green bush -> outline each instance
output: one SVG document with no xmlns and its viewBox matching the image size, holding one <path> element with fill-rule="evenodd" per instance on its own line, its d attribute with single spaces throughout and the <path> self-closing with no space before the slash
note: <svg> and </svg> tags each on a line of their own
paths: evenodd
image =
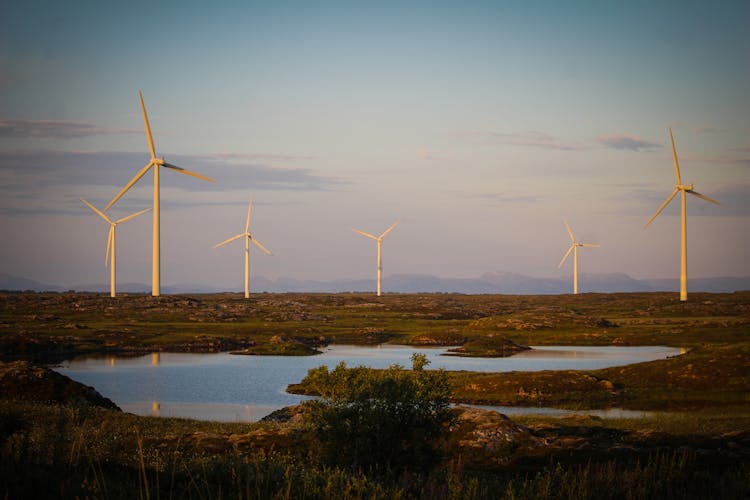
<svg viewBox="0 0 750 500">
<path fill-rule="evenodd" d="M 444 370 L 428 371 L 424 369 L 429 362 L 424 355 L 415 353 L 412 357 L 413 368 L 410 372 L 399 365 L 394 365 L 382 371 L 364 367 L 348 368 L 343 361 L 331 372 L 324 366 L 308 371 L 307 381 L 321 396 L 320 400 L 308 402 L 311 417 L 324 461 L 334 465 L 377 470 L 384 470 L 428 467 L 436 462 L 438 439 L 453 417 L 449 409 L 450 388 Z"/>
</svg>

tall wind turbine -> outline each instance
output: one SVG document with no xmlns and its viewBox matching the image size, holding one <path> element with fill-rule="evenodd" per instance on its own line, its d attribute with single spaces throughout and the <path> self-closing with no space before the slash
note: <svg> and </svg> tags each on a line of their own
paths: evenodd
<svg viewBox="0 0 750 500">
<path fill-rule="evenodd" d="M 572 251 L 573 252 L 574 260 L 574 294 L 578 294 L 578 247 L 599 247 L 601 245 L 578 242 L 576 241 L 572 231 L 566 220 L 564 218 L 564 223 L 571 240 L 571 246 L 570 246 L 560 262 L 558 267 L 560 269 Z"/>
<path fill-rule="evenodd" d="M 153 215 L 152 260 L 152 296 L 160 296 L 160 186 L 159 179 L 160 167 L 165 167 L 181 173 L 214 183 L 213 179 L 166 162 L 164 158 L 156 156 L 153 139 L 142 94 L 139 90 L 139 96 L 145 128 L 148 143 L 151 156 L 150 160 L 105 207 L 105 211 L 115 204 L 131 187 L 153 167 L 154 176 Z"/>
<path fill-rule="evenodd" d="M 680 301 L 687 301 L 687 243 L 686 194 L 688 193 L 697 197 L 718 205 L 721 203 L 707 196 L 694 191 L 694 184 L 684 185 L 682 184 L 678 159 L 677 157 L 675 144 L 671 128 L 669 128 L 670 138 L 672 147 L 674 164 L 676 179 L 676 184 L 673 191 L 644 226 L 644 231 L 679 192 L 681 196 L 681 257 L 680 280 Z"/>
<path fill-rule="evenodd" d="M 250 242 L 252 241 L 256 246 L 269 255 L 273 253 L 270 251 L 254 238 L 249 231 L 251 219 L 252 205 L 252 198 L 249 203 L 247 215 L 245 231 L 226 240 L 213 246 L 213 248 L 217 248 L 240 238 L 245 237 L 245 252 L 244 259 L 245 265 L 244 284 L 245 298 L 249 298 L 249 254 Z"/>
<path fill-rule="evenodd" d="M 110 225 L 105 260 L 105 265 L 109 264 L 110 254 L 111 256 L 111 264 L 110 277 L 111 281 L 110 286 L 110 297 L 116 297 L 116 226 L 120 224 L 136 217 L 150 210 L 150 208 L 145 209 L 114 221 L 113 221 L 102 212 L 86 200 L 81 197 L 81 201 L 87 205 L 92 211 L 98 215 Z"/>
<path fill-rule="evenodd" d="M 362 235 L 372 239 L 377 242 L 377 296 L 381 296 L 381 286 L 382 264 L 381 251 L 382 241 L 386 235 L 388 235 L 396 226 L 400 221 L 398 220 L 379 236 L 375 236 L 357 229 L 352 230 Z"/>
</svg>

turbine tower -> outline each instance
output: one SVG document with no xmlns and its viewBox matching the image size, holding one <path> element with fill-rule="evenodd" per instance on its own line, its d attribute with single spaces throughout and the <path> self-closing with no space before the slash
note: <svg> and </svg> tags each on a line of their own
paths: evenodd
<svg viewBox="0 0 750 500">
<path fill-rule="evenodd" d="M 247 215 L 245 231 L 226 240 L 213 246 L 213 248 L 217 248 L 240 238 L 245 237 L 244 272 L 244 286 L 245 298 L 249 298 L 249 254 L 250 242 L 252 241 L 256 246 L 269 255 L 273 253 L 270 251 L 254 238 L 249 231 L 251 219 L 252 205 L 252 199 L 250 199 Z"/>
<path fill-rule="evenodd" d="M 669 129 L 676 179 L 676 184 L 673 191 L 644 226 L 644 231 L 679 192 L 681 196 L 681 256 L 680 279 L 680 301 L 687 301 L 687 230 L 686 207 L 686 194 L 690 194 L 715 204 L 719 205 L 719 202 L 705 195 L 695 192 L 693 184 L 683 185 L 681 179 L 679 164 L 677 156 L 675 144 L 671 127 Z"/>
<path fill-rule="evenodd" d="M 153 167 L 154 176 L 153 215 L 152 258 L 152 296 L 160 296 L 160 183 L 159 179 L 160 167 L 165 167 L 181 173 L 214 183 L 213 179 L 166 162 L 164 158 L 156 156 L 153 139 L 142 94 L 139 90 L 139 97 L 151 159 L 146 166 L 142 168 L 106 206 L 105 211 L 115 204 L 131 187 Z"/>
<path fill-rule="evenodd" d="M 362 235 L 372 239 L 377 242 L 377 296 L 381 296 L 381 287 L 382 265 L 381 251 L 382 241 L 386 235 L 388 235 L 396 226 L 399 222 L 401 221 L 397 220 L 385 231 L 378 237 L 357 229 L 352 230 Z"/>
<path fill-rule="evenodd" d="M 574 271 L 573 275 L 574 283 L 574 294 L 578 294 L 578 247 L 599 247 L 601 245 L 578 242 L 576 242 L 572 231 L 566 220 L 563 219 L 566 228 L 571 240 L 571 245 L 563 257 L 558 266 L 560 269 L 570 254 L 573 252 L 574 260 Z"/>
<path fill-rule="evenodd" d="M 105 265 L 109 265 L 111 256 L 110 283 L 110 297 L 116 297 L 116 226 L 120 224 L 136 217 L 148 211 L 150 208 L 145 209 L 114 221 L 113 221 L 102 212 L 86 200 L 81 197 L 81 201 L 87 205 L 94 213 L 98 215 L 110 225 L 105 260 Z"/>
</svg>

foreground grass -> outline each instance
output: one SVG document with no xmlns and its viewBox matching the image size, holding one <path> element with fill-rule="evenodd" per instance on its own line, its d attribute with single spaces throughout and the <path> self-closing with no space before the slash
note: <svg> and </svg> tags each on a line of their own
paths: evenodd
<svg viewBox="0 0 750 500">
<path fill-rule="evenodd" d="M 459 457 L 447 457 L 443 465 L 431 472 L 374 472 L 322 466 L 303 438 L 292 451 L 276 450 L 273 442 L 260 447 L 216 451 L 190 437 L 212 434 L 232 435 L 274 428 L 265 424 L 218 424 L 176 419 L 153 419 L 86 407 L 71 407 L 1 401 L 0 406 L 0 496 L 6 498 L 403 498 L 529 499 L 606 498 L 746 498 L 750 491 L 750 459 L 722 455 L 706 458 L 700 449 L 685 447 L 680 450 L 665 445 L 669 438 L 662 436 L 659 446 L 642 453 L 619 455 L 554 456 L 530 462 L 521 460 L 510 466 L 479 470 L 465 470 Z M 537 427 L 540 434 L 573 434 L 582 424 L 572 420 L 538 419 L 526 422 Z M 688 442 L 704 443 L 721 425 L 715 424 L 702 435 L 693 435 Z M 612 432 L 631 426 L 626 420 L 607 424 Z M 716 413 L 712 418 L 717 422 L 723 418 Z M 679 427 L 679 422 L 663 425 Z"/>
</svg>

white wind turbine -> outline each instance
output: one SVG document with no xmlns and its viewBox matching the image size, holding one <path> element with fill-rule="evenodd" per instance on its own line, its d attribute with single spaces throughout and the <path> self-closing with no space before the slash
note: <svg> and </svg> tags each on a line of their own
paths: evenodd
<svg viewBox="0 0 750 500">
<path fill-rule="evenodd" d="M 686 207 L 686 194 L 688 193 L 715 204 L 719 205 L 719 202 L 709 197 L 694 191 L 694 184 L 682 185 L 679 164 L 676 152 L 675 144 L 671 128 L 669 128 L 670 138 L 672 147 L 674 164 L 676 179 L 676 184 L 673 191 L 644 226 L 644 231 L 679 192 L 681 195 L 681 257 L 680 280 L 680 301 L 687 301 L 687 230 Z"/>
<path fill-rule="evenodd" d="M 87 205 L 92 211 L 98 215 L 110 225 L 105 260 L 105 265 L 110 264 L 110 256 L 111 254 L 110 285 L 110 297 L 116 297 L 116 226 L 120 224 L 136 217 L 150 210 L 150 208 L 145 209 L 114 221 L 86 200 L 81 197 L 81 201 Z"/>
<path fill-rule="evenodd" d="M 378 237 L 357 229 L 352 230 L 362 235 L 372 239 L 377 242 L 377 296 L 381 296 L 381 287 L 382 265 L 381 248 L 384 237 L 390 233 L 396 226 L 400 222 L 401 221 L 397 220 L 385 231 Z"/>
<path fill-rule="evenodd" d="M 153 167 L 154 176 L 153 215 L 152 258 L 152 296 L 160 296 L 160 190 L 159 173 L 162 166 L 187 175 L 211 182 L 216 182 L 213 179 L 166 162 L 163 157 L 156 157 L 154 144 L 145 106 L 141 92 L 139 90 L 139 96 L 142 112 L 151 158 L 147 165 L 140 170 L 107 205 L 104 210 L 108 210 L 112 206 L 142 177 Z"/>
<path fill-rule="evenodd" d="M 254 238 L 249 231 L 251 219 L 252 205 L 252 198 L 249 204 L 247 215 L 245 231 L 226 240 L 213 246 L 213 248 L 217 248 L 240 238 L 245 237 L 245 251 L 244 260 L 245 264 L 244 273 L 244 284 L 245 298 L 249 298 L 249 254 L 250 242 L 252 241 L 256 246 L 269 255 L 273 253 L 270 251 Z"/>
<path fill-rule="evenodd" d="M 558 266 L 560 269 L 572 251 L 573 252 L 574 260 L 574 294 L 578 294 L 578 247 L 599 247 L 601 245 L 578 242 L 576 242 L 572 231 L 566 220 L 564 219 L 564 223 L 571 240 L 571 245 L 563 257 Z"/>
</svg>

